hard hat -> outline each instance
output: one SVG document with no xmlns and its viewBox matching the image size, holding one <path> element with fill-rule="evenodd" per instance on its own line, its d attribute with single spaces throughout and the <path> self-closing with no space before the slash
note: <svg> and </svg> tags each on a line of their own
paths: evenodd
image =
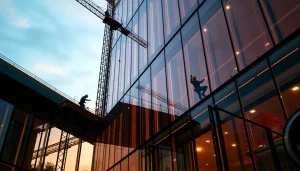
<svg viewBox="0 0 300 171">
<path fill-rule="evenodd" d="M 88 97 L 88 94 L 85 95 Z"/>
<path fill-rule="evenodd" d="M 196 79 L 196 76 L 193 76 L 192 78 L 193 80 Z"/>
</svg>

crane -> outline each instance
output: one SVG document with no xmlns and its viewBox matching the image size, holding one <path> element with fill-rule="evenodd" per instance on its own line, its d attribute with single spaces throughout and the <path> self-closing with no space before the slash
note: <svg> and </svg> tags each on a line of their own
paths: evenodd
<svg viewBox="0 0 300 171">
<path fill-rule="evenodd" d="M 172 101 L 165 96 L 145 86 L 139 84 L 135 87 L 139 90 L 145 93 L 150 95 L 150 96 L 154 97 L 163 102 L 170 105 L 171 106 L 172 106 L 177 109 L 183 112 L 187 111 L 187 108 L 183 105 L 179 103 L 175 102 Z"/>
<path fill-rule="evenodd" d="M 102 10 L 101 7 L 100 7 L 90 0 L 75 0 L 79 3 L 94 14 L 102 20 L 104 21 L 102 22 L 108 25 L 109 25 L 111 30 L 117 30 L 123 34 L 124 35 L 130 38 L 134 41 L 140 45 L 145 48 L 147 48 L 149 44 L 148 43 L 147 41 L 140 37 L 135 33 L 122 26 L 122 24 L 110 16 L 109 12 L 107 11 Z M 108 3 L 112 2 L 113 1 L 109 0 Z"/>
</svg>

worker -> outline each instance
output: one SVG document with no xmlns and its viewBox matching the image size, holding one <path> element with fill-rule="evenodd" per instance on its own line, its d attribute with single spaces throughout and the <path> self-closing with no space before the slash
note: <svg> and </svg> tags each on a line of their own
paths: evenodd
<svg viewBox="0 0 300 171">
<path fill-rule="evenodd" d="M 87 94 L 81 98 L 79 103 L 80 105 L 80 107 L 85 108 L 85 103 L 86 101 L 90 101 L 91 100 L 86 98 L 88 98 L 88 94 Z"/>
<path fill-rule="evenodd" d="M 198 95 L 200 100 L 206 96 L 205 93 L 208 87 L 206 86 L 201 86 L 200 84 L 204 82 L 205 79 L 204 79 L 200 81 L 197 80 L 196 76 L 192 76 L 191 74 L 191 80 L 190 80 L 192 85 L 194 86 L 194 90 Z"/>
</svg>

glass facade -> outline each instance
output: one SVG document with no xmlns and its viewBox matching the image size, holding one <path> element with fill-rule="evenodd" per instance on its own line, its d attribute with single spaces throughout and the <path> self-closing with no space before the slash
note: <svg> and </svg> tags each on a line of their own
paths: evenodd
<svg viewBox="0 0 300 171">
<path fill-rule="evenodd" d="M 113 45 L 108 93 L 108 103 L 107 112 L 115 116 L 111 124 L 105 131 L 101 132 L 100 139 L 95 145 L 97 166 L 93 170 L 223 170 L 283 170 L 295 170 L 299 169 L 286 155 L 281 142 L 283 128 L 288 118 L 300 108 L 298 101 L 300 85 L 299 80 L 300 63 L 299 34 L 300 23 L 297 18 L 300 14 L 300 3 L 296 0 L 285 1 L 281 0 L 259 0 L 255 1 L 249 0 L 242 1 L 236 0 L 136 0 L 122 0 L 117 9 L 123 13 L 127 10 L 126 22 L 129 28 L 149 43 L 148 48 L 144 48 L 131 40 L 119 34 Z M 125 65 L 120 64 L 125 56 Z M 111 131 L 115 126 L 117 131 Z M 114 156 L 112 160 L 107 156 Z M 113 138 L 115 142 L 109 142 Z M 120 89 L 120 85 L 125 87 Z M 113 98 L 118 94 L 118 98 Z"/>
</svg>

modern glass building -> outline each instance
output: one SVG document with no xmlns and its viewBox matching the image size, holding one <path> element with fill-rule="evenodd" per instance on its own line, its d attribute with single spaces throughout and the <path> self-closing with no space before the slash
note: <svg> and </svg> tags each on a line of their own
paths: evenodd
<svg viewBox="0 0 300 171">
<path fill-rule="evenodd" d="M 300 170 L 291 160 L 283 148 L 282 136 L 284 127 L 290 116 L 300 108 L 300 0 L 134 0 L 121 0 L 115 11 L 115 18 L 148 42 L 150 47 L 144 48 L 118 32 L 114 32 L 111 59 L 108 93 L 107 114 L 111 121 L 108 127 L 99 133 L 95 143 L 92 170 L 99 171 L 105 170 L 114 171 L 155 171 L 230 170 L 234 171 L 263 170 L 289 171 Z"/>
</svg>

